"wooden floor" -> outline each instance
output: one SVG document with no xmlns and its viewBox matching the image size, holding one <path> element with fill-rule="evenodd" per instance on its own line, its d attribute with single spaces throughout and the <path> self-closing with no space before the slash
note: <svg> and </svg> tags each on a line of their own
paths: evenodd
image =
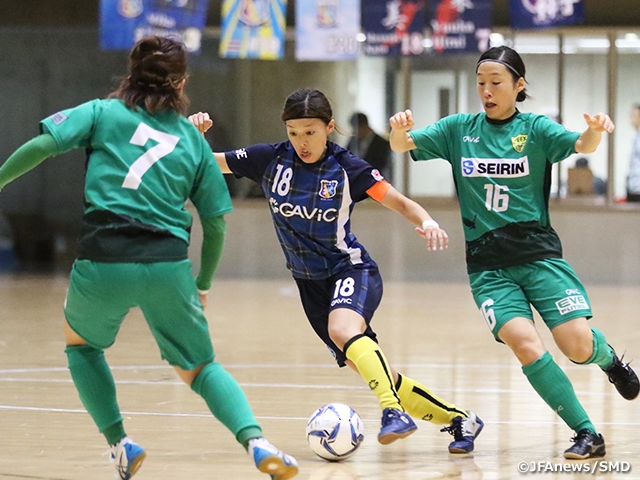
<svg viewBox="0 0 640 480">
<path fill-rule="evenodd" d="M 352 371 L 338 368 L 306 322 L 292 281 L 215 281 L 207 314 L 218 359 L 240 381 L 269 440 L 299 460 L 301 480 L 513 479 L 531 477 L 517 472 L 520 461 L 542 467 L 541 479 L 585 478 L 585 473 L 552 473 L 553 469 L 591 467 L 599 472 L 591 478 L 640 478 L 640 400 L 631 403 L 621 398 L 596 366 L 578 367 L 567 361 L 552 344 L 547 330 L 539 328 L 552 354 L 573 381 L 578 396 L 607 441 L 607 462 L 625 473 L 602 473 L 610 464 L 562 460 L 572 433 L 532 390 L 508 348 L 495 343 L 472 301 L 467 284 L 386 283 L 385 297 L 373 323 L 387 357 L 397 369 L 429 386 L 436 394 L 478 414 L 487 424 L 472 455 L 450 455 L 446 448 L 452 438 L 430 423 L 420 422 L 417 434 L 386 447 L 376 443 L 380 412 L 376 398 Z M 114 478 L 104 440 L 81 405 L 67 369 L 61 330 L 62 305 L 67 285 L 66 276 L 4 276 L 0 279 L 0 479 L 98 480 Z M 141 314 L 134 310 L 126 320 L 116 344 L 106 353 L 115 377 L 127 432 L 148 451 L 148 458 L 134 480 L 267 479 L 254 468 L 241 446 L 209 413 L 203 400 L 179 381 L 172 369 L 163 364 Z M 329 463 L 315 456 L 308 448 L 304 435 L 307 418 L 320 405 L 335 401 L 350 404 L 365 421 L 365 441 L 354 457 L 342 463 Z M 589 291 L 595 314 L 592 325 L 602 329 L 610 343 L 640 366 L 640 332 L 639 325 L 640 287 L 590 287 Z"/>
</svg>

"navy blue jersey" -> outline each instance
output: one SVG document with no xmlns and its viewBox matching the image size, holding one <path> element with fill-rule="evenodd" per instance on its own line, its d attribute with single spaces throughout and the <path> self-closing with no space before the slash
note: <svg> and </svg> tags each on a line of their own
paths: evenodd
<svg viewBox="0 0 640 480">
<path fill-rule="evenodd" d="M 299 159 L 289 141 L 273 144 L 261 144 L 225 153 L 227 164 L 234 175 L 248 177 L 260 184 L 268 200 L 277 235 L 285 255 L 288 268 L 296 279 L 325 279 L 353 265 L 376 265 L 369 255 L 350 230 L 350 216 L 355 203 L 367 198 L 367 190 L 383 179 L 371 165 L 335 143 L 328 142 L 325 157 L 313 164 L 306 164 Z"/>
</svg>

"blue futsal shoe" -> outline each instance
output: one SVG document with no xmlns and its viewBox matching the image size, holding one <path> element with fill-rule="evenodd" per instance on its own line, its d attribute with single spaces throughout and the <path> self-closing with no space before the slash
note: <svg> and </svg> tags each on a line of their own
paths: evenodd
<svg viewBox="0 0 640 480">
<path fill-rule="evenodd" d="M 454 441 L 450 443 L 448 448 L 450 453 L 471 453 L 474 449 L 474 441 L 481 432 L 483 428 L 484 424 L 481 419 L 472 412 L 468 411 L 468 417 L 459 416 L 454 418 L 451 425 L 440 430 L 449 433 L 454 436 Z"/>
<path fill-rule="evenodd" d="M 138 471 L 146 457 L 146 452 L 128 437 L 127 436 L 111 447 L 111 460 L 115 463 L 116 475 L 119 480 L 129 480 Z"/>
<path fill-rule="evenodd" d="M 248 453 L 254 462 L 259 471 L 270 475 L 272 480 L 287 480 L 292 478 L 298 474 L 299 469 L 296 460 L 289 455 L 285 454 L 271 444 L 264 438 L 256 438 L 249 441 Z"/>
<path fill-rule="evenodd" d="M 382 425 L 381 429 L 378 435 L 378 440 L 380 444 L 387 445 L 397 440 L 408 436 L 417 430 L 417 427 L 412 418 L 406 413 L 396 409 L 384 408 L 381 421 Z"/>
</svg>

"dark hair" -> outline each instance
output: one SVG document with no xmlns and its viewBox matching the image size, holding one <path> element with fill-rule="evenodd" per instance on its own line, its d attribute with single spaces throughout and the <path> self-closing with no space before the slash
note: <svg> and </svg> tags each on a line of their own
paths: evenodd
<svg viewBox="0 0 640 480">
<path fill-rule="evenodd" d="M 489 61 L 497 62 L 505 66 L 511 74 L 515 83 L 521 78 L 526 79 L 525 75 L 526 71 L 524 63 L 520 55 L 514 50 L 508 46 L 502 45 L 503 46 L 493 47 L 483 53 L 480 57 L 477 64 L 476 71 L 477 72 L 478 66 L 482 63 Z M 530 98 L 525 89 L 519 92 L 516 98 L 516 102 L 521 102 L 528 98 Z"/>
<path fill-rule="evenodd" d="M 174 110 L 180 113 L 185 114 L 190 101 L 181 88 L 183 80 L 187 79 L 187 51 L 182 41 L 169 37 L 151 36 L 142 39 L 135 44 L 130 53 L 129 74 L 108 97 L 121 99 L 130 108 L 141 107 L 151 114 L 157 111 L 163 111 Z"/>
<path fill-rule="evenodd" d="M 350 121 L 353 127 L 367 127 L 369 126 L 368 119 L 367 115 L 361 112 L 356 112 L 352 114 Z"/>
<path fill-rule="evenodd" d="M 333 113 L 331 105 L 326 96 L 318 90 L 304 88 L 295 91 L 287 97 L 281 116 L 283 122 L 294 119 L 309 118 L 318 118 L 327 125 L 333 120 Z"/>
</svg>

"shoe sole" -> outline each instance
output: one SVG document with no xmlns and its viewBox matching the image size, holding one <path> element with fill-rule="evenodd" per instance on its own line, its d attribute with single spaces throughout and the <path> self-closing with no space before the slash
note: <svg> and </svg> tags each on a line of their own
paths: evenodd
<svg viewBox="0 0 640 480">
<path fill-rule="evenodd" d="M 287 480 L 292 478 L 298 474 L 299 470 L 298 466 L 285 464 L 281 458 L 276 456 L 264 458 L 257 467 L 259 471 L 271 475 L 273 480 Z"/>
<path fill-rule="evenodd" d="M 417 431 L 417 426 L 407 431 L 399 433 L 391 433 L 380 435 L 378 437 L 378 442 L 383 445 L 387 445 L 392 443 L 400 439 L 405 438 Z"/>
<path fill-rule="evenodd" d="M 640 388 L 638 388 L 635 392 L 629 395 L 625 395 L 621 392 L 618 389 L 618 393 L 625 399 L 629 401 L 631 401 L 637 398 L 640 393 Z M 617 387 L 614 383 L 614 385 L 616 388 L 617 391 Z"/>
<path fill-rule="evenodd" d="M 129 466 L 129 474 L 128 478 L 130 478 L 134 476 L 140 468 L 142 464 L 146 457 L 146 452 L 142 452 L 141 454 L 137 456 Z"/>
<path fill-rule="evenodd" d="M 606 451 L 601 451 L 603 452 L 598 452 L 595 454 L 590 453 L 585 455 L 579 455 L 575 453 L 571 452 L 565 452 L 564 454 L 564 458 L 567 459 L 580 460 L 584 460 L 589 458 L 593 458 L 604 457 L 606 453 Z"/>
<path fill-rule="evenodd" d="M 459 453 L 457 454 L 464 453 L 470 453 L 474 450 L 473 446 L 470 450 L 466 450 L 459 448 L 454 448 L 456 447 L 452 448 L 449 448 L 449 452 L 452 453 Z M 482 423 L 478 429 L 474 437 L 474 443 L 475 441 L 482 431 L 484 427 L 484 423 Z"/>
</svg>

